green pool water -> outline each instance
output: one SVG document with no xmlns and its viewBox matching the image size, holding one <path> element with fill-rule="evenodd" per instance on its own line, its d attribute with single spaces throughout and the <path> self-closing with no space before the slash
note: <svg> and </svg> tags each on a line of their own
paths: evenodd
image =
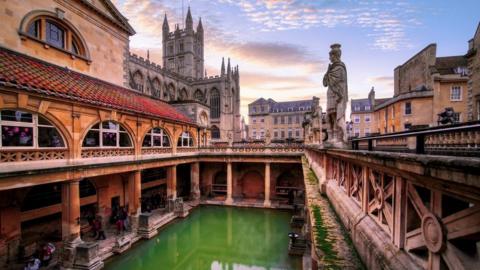
<svg viewBox="0 0 480 270">
<path fill-rule="evenodd" d="M 105 269 L 116 270 L 164 269 L 169 270 L 201 270 L 205 269 L 222 270 L 301 269 L 301 258 L 288 256 L 288 233 L 290 229 L 290 212 L 275 210 L 207 206 L 203 206 L 193 211 L 187 218 L 173 223 L 162 229 L 155 238 L 141 242 L 128 251 L 119 256 L 115 257 L 106 263 Z"/>
</svg>

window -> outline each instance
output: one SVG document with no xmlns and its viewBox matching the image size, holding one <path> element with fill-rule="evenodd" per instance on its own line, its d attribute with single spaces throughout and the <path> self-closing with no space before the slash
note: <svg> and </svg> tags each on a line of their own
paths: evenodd
<svg viewBox="0 0 480 270">
<path fill-rule="evenodd" d="M 365 136 L 369 136 L 370 134 L 370 128 L 365 128 Z"/>
<path fill-rule="evenodd" d="M 280 116 L 281 122 L 281 124 L 285 124 L 285 118 L 282 116 Z"/>
<path fill-rule="evenodd" d="M 192 147 L 194 146 L 193 139 L 190 133 L 186 131 L 184 131 L 179 137 L 177 144 L 178 147 Z"/>
<path fill-rule="evenodd" d="M 253 134 L 253 138 L 256 138 L 256 131 L 253 131 L 252 136 Z"/>
<path fill-rule="evenodd" d="M 112 121 L 104 121 L 93 126 L 88 132 L 83 141 L 83 147 L 132 147 L 131 139 L 126 130 L 119 124 Z"/>
<path fill-rule="evenodd" d="M 405 105 L 405 115 L 410 115 L 412 113 L 412 109 L 411 102 L 406 102 Z"/>
<path fill-rule="evenodd" d="M 295 132 L 295 136 L 298 137 L 300 137 L 300 131 L 298 128 Z"/>
<path fill-rule="evenodd" d="M 204 97 L 202 92 L 200 91 L 202 90 L 197 89 L 195 93 L 194 94 L 194 98 L 195 100 L 203 102 L 204 101 Z"/>
<path fill-rule="evenodd" d="M 452 86 L 450 93 L 450 100 L 453 101 L 461 101 L 462 99 L 462 90 L 460 86 Z"/>
<path fill-rule="evenodd" d="M 60 20 L 53 16 L 42 15 L 31 19 L 26 17 L 24 21 L 31 22 L 22 27 L 21 35 L 33 38 L 37 41 L 47 44 L 55 48 L 61 49 L 65 52 L 69 52 L 74 55 L 79 56 L 88 57 L 86 47 L 78 33 L 66 20 Z"/>
<path fill-rule="evenodd" d="M 46 24 L 46 42 L 50 44 L 59 48 L 65 48 L 64 40 L 65 38 L 65 32 L 62 27 L 61 27 L 55 23 L 47 19 Z"/>
<path fill-rule="evenodd" d="M 288 116 L 288 124 L 292 124 L 292 116 Z"/>
<path fill-rule="evenodd" d="M 410 130 L 412 126 L 412 124 L 411 123 L 407 123 L 405 124 L 404 125 L 404 130 Z"/>
<path fill-rule="evenodd" d="M 220 117 L 220 94 L 218 90 L 214 88 L 211 92 L 210 101 L 211 113 L 209 114 L 212 116 L 210 117 L 215 119 Z"/>
<path fill-rule="evenodd" d="M 180 41 L 179 47 L 179 51 L 182 52 L 184 52 L 184 45 L 183 41 Z"/>
<path fill-rule="evenodd" d="M 253 114 L 254 113 L 256 113 L 256 107 L 252 107 Z"/>
<path fill-rule="evenodd" d="M 261 106 L 261 112 L 264 112 L 265 110 L 264 106 Z"/>
<path fill-rule="evenodd" d="M 255 123 L 256 123 L 256 118 L 253 118 L 252 122 Z"/>
<path fill-rule="evenodd" d="M 281 138 L 284 138 L 285 136 L 285 132 L 283 129 L 281 132 Z"/>
<path fill-rule="evenodd" d="M 264 118 L 261 118 L 260 121 L 262 123 L 264 123 Z"/>
<path fill-rule="evenodd" d="M 260 133 L 260 137 L 263 138 L 264 138 L 265 134 L 265 133 L 264 129 L 261 129 Z"/>
<path fill-rule="evenodd" d="M 359 128 L 355 128 L 354 131 L 354 135 L 355 137 L 359 137 L 360 135 L 360 129 Z"/>
<path fill-rule="evenodd" d="M 295 123 L 298 124 L 300 123 L 300 119 L 299 115 L 296 115 L 295 118 Z"/>
<path fill-rule="evenodd" d="M 145 136 L 142 145 L 142 147 L 170 147 L 170 141 L 168 136 L 164 129 L 160 128 L 152 128 Z"/>
<path fill-rule="evenodd" d="M 454 113 L 453 117 L 456 124 L 457 123 L 461 122 L 461 113 L 457 113 L 459 112 L 455 113 Z"/>
<path fill-rule="evenodd" d="M 140 92 L 143 92 L 144 86 L 143 82 L 144 82 L 143 76 L 139 70 L 138 70 L 134 73 L 133 78 L 133 83 L 132 88 Z"/>
<path fill-rule="evenodd" d="M 17 110 L 2 110 L 0 113 L 0 119 L 1 147 L 32 148 L 61 148 L 65 147 L 64 140 L 56 128 L 45 118 L 39 115 Z"/>
<path fill-rule="evenodd" d="M 359 115 L 355 115 L 354 118 L 354 123 L 360 123 L 360 116 Z"/>
<path fill-rule="evenodd" d="M 174 53 L 174 48 L 172 43 L 168 44 L 168 53 L 169 55 L 173 55 Z"/>
<path fill-rule="evenodd" d="M 275 125 L 278 124 L 278 118 L 276 115 L 274 118 L 274 123 Z"/>
<path fill-rule="evenodd" d="M 365 110 L 367 111 L 371 109 L 371 106 L 369 105 L 365 105 Z"/>
<path fill-rule="evenodd" d="M 212 126 L 211 131 L 211 135 L 212 139 L 220 139 L 220 129 L 216 126 Z"/>
<path fill-rule="evenodd" d="M 371 117 L 370 114 L 366 114 L 364 117 L 364 121 L 367 123 L 369 123 L 371 121 Z"/>
<path fill-rule="evenodd" d="M 278 138 L 278 131 L 274 131 L 274 138 Z"/>
<path fill-rule="evenodd" d="M 359 105 L 355 105 L 354 107 L 354 111 L 360 111 L 360 106 Z"/>
<path fill-rule="evenodd" d="M 292 138 L 293 137 L 293 133 L 291 129 L 289 129 L 288 132 L 288 138 Z"/>
</svg>

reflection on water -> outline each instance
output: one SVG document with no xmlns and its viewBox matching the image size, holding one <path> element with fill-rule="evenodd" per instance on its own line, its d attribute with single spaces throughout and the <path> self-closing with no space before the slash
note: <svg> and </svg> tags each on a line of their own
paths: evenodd
<svg viewBox="0 0 480 270">
<path fill-rule="evenodd" d="M 131 250 L 115 258 L 106 265 L 105 269 L 115 269 L 124 270 L 145 269 L 218 270 L 254 270 L 301 269 L 301 259 L 288 256 L 288 233 L 290 229 L 289 224 L 291 213 L 272 210 L 223 207 L 200 207 L 187 218 L 170 225 L 163 229 L 156 238 L 141 242 Z"/>
</svg>

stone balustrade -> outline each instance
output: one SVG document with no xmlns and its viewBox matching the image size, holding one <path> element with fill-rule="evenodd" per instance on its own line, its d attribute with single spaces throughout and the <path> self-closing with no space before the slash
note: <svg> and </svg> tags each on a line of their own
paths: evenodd
<svg viewBox="0 0 480 270">
<path fill-rule="evenodd" d="M 444 269 L 442 265 L 450 269 L 472 269 L 480 264 L 479 252 L 480 216 L 480 170 L 480 159 L 458 157 L 454 159 L 442 156 L 425 156 L 409 154 L 340 150 L 321 150 L 312 148 L 305 151 L 309 165 L 320 180 L 320 190 L 328 197 L 341 220 L 350 234 L 356 248 L 368 269 L 386 268 L 391 269 Z"/>
<path fill-rule="evenodd" d="M 0 163 L 9 162 L 14 162 L 35 161 L 58 160 L 68 159 L 68 150 L 64 149 L 25 149 L 21 150 L 9 149 L 2 149 L 0 152 Z"/>
</svg>

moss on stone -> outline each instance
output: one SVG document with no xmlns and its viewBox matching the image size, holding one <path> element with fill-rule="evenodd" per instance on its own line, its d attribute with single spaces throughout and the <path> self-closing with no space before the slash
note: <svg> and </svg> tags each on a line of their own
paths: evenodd
<svg viewBox="0 0 480 270">
<path fill-rule="evenodd" d="M 328 231 L 323 221 L 321 211 L 319 205 L 313 205 L 312 210 L 315 223 L 314 226 L 315 230 L 314 231 L 317 247 L 319 249 L 323 252 L 324 258 L 323 256 L 323 261 L 327 262 L 328 261 L 333 262 L 339 259 L 333 247 L 332 243 L 328 241 Z"/>
</svg>

